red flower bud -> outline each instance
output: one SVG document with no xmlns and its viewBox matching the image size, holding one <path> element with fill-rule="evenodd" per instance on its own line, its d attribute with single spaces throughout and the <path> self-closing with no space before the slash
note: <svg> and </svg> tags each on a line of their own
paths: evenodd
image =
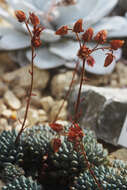
<svg viewBox="0 0 127 190">
<path fill-rule="evenodd" d="M 61 140 L 58 138 L 54 138 L 53 140 L 52 138 L 51 145 L 52 146 L 55 153 L 58 152 L 61 145 Z"/>
<path fill-rule="evenodd" d="M 31 43 L 32 41 L 32 45 L 36 48 L 40 47 L 42 43 L 40 39 L 41 38 L 37 38 L 33 37 Z"/>
<path fill-rule="evenodd" d="M 33 13 L 29 13 L 29 17 L 31 22 L 34 26 L 38 26 L 36 25 L 40 24 L 40 20 L 39 20 L 38 16 L 37 16 Z"/>
<path fill-rule="evenodd" d="M 74 24 L 73 29 L 72 31 L 76 33 L 84 32 L 84 30 L 82 28 L 83 21 L 84 20 L 80 19 Z"/>
<path fill-rule="evenodd" d="M 88 42 L 92 40 L 93 34 L 93 28 L 88 28 L 84 34 L 82 35 L 82 39 L 84 42 Z"/>
<path fill-rule="evenodd" d="M 111 41 L 110 42 L 111 47 L 113 50 L 117 50 L 117 49 L 122 47 L 124 43 L 124 40 L 113 40 Z"/>
<path fill-rule="evenodd" d="M 94 40 L 101 44 L 104 44 L 106 42 L 107 36 L 107 31 L 106 30 L 102 30 L 98 32 L 94 38 Z"/>
<path fill-rule="evenodd" d="M 16 10 L 15 13 L 16 16 L 19 22 L 24 22 L 26 20 L 26 16 L 24 12 L 20 10 Z"/>
<path fill-rule="evenodd" d="M 63 130 L 63 126 L 60 124 L 56 123 L 52 123 L 48 125 L 53 129 L 53 130 L 57 132 L 61 132 Z"/>
<path fill-rule="evenodd" d="M 91 50 L 84 45 L 82 46 L 81 47 L 78 52 L 77 56 L 82 59 L 86 58 L 90 55 L 91 51 Z"/>
<path fill-rule="evenodd" d="M 86 60 L 88 65 L 92 67 L 94 66 L 95 62 L 94 58 L 92 56 L 88 56 L 87 60 Z"/>
<path fill-rule="evenodd" d="M 104 67 L 106 67 L 110 65 L 112 63 L 115 56 L 111 53 L 107 53 L 107 55 L 105 59 Z"/>
<path fill-rule="evenodd" d="M 58 35 L 66 35 L 68 32 L 68 26 L 63 26 L 61 27 L 57 30 L 55 34 Z"/>
</svg>

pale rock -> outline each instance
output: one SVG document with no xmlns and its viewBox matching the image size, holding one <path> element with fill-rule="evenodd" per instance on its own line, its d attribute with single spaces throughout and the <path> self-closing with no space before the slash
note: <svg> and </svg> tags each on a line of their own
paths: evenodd
<svg viewBox="0 0 127 190">
<path fill-rule="evenodd" d="M 56 119 L 56 117 L 62 104 L 63 104 L 63 99 L 59 101 L 56 101 L 50 112 L 49 117 L 51 123 L 52 121 L 53 123 L 54 119 Z M 68 105 L 67 101 L 65 101 L 61 111 L 60 112 L 57 118 L 57 120 L 67 120 L 67 103 Z"/>
<path fill-rule="evenodd" d="M 5 118 L 1 118 L 0 121 L 0 132 L 1 132 L 7 128 L 8 124 L 7 120 Z"/>
<path fill-rule="evenodd" d="M 114 145 L 118 145 L 118 140 L 124 123 L 125 117 L 127 113 L 127 89 L 111 88 L 94 87 L 92 86 L 83 85 L 82 88 L 81 99 L 85 98 L 84 99 L 81 103 L 80 108 L 82 112 L 82 114 L 80 118 L 79 117 L 79 122 L 83 128 L 89 128 L 95 131 L 98 138 L 103 140 Z M 78 92 L 79 86 L 76 86 L 74 91 L 69 99 L 69 112 L 72 116 L 74 113 L 74 105 L 76 101 Z"/>
<path fill-rule="evenodd" d="M 2 101 L 0 98 L 0 115 L 5 109 L 6 111 L 7 107 L 3 102 L 3 98 Z"/>
<path fill-rule="evenodd" d="M 1 96 L 6 92 L 8 88 L 6 84 L 1 81 L 0 82 L 0 96 Z"/>
<path fill-rule="evenodd" d="M 51 91 L 52 95 L 58 99 L 62 98 L 63 96 L 64 98 L 65 93 L 69 87 L 70 84 L 72 80 L 73 75 L 73 71 L 66 71 L 68 72 L 58 74 L 54 76 L 51 82 Z M 75 74 L 75 78 L 74 79 L 76 83 L 78 80 L 78 76 L 79 75 Z M 74 86 L 73 84 L 72 86 Z"/>
<path fill-rule="evenodd" d="M 41 96 L 41 94 L 40 90 L 36 90 L 38 89 L 34 90 L 33 90 L 32 94 L 34 95 L 32 96 L 31 97 L 31 105 L 36 106 L 38 108 L 42 107 L 41 106 L 40 100 Z"/>
<path fill-rule="evenodd" d="M 26 95 L 26 90 L 23 88 L 19 86 L 17 86 L 13 88 L 13 91 L 14 93 L 19 99 L 25 97 Z"/>
<path fill-rule="evenodd" d="M 51 111 L 50 110 L 53 106 L 55 102 L 53 98 L 51 96 L 47 96 L 42 98 L 41 97 L 40 101 L 42 108 L 47 112 Z"/>
<path fill-rule="evenodd" d="M 32 66 L 28 65 L 11 72 L 7 73 L 2 77 L 4 81 L 10 83 L 14 81 L 15 81 L 15 83 L 21 87 L 29 87 L 31 83 L 31 75 L 29 73 L 30 69 L 31 71 L 31 67 Z M 49 80 L 49 72 L 44 70 L 41 70 L 35 67 L 34 68 L 34 83 L 33 87 L 36 88 L 42 89 L 46 88 L 46 86 Z"/>
<path fill-rule="evenodd" d="M 2 111 L 1 114 L 3 117 L 7 118 L 7 119 L 11 117 L 12 113 L 12 110 L 8 109 L 6 109 Z"/>
<path fill-rule="evenodd" d="M 33 109 L 34 108 L 29 108 L 27 116 L 27 119 L 29 123 L 30 126 L 31 124 L 31 126 L 36 124 L 39 120 L 39 118 L 37 110 Z M 26 108 L 24 107 L 18 111 L 18 118 L 22 118 L 23 119 L 25 115 Z"/>
<path fill-rule="evenodd" d="M 21 102 L 20 101 L 15 95 L 12 91 L 9 90 L 5 92 L 4 96 L 4 100 L 7 105 L 12 109 L 17 110 L 21 107 Z"/>
<path fill-rule="evenodd" d="M 121 148 L 119 149 L 114 152 L 110 154 L 110 158 L 122 160 L 127 161 L 127 149 L 125 148 Z"/>
<path fill-rule="evenodd" d="M 48 118 L 47 113 L 42 109 L 40 109 L 38 110 L 39 122 L 44 122 L 48 121 Z"/>
<path fill-rule="evenodd" d="M 22 126 L 22 124 L 24 120 L 24 118 L 20 118 L 19 117 L 20 121 L 18 120 L 14 122 L 12 127 L 14 128 L 12 129 L 17 129 L 15 130 L 20 131 Z M 25 128 L 29 127 L 29 122 L 26 118 L 25 127 Z"/>
</svg>

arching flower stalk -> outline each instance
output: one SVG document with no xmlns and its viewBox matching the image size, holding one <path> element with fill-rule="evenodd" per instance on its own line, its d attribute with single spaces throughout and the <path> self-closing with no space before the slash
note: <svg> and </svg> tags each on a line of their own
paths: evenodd
<svg viewBox="0 0 127 190">
<path fill-rule="evenodd" d="M 85 79 L 85 64 L 87 64 L 93 67 L 95 63 L 96 65 L 94 58 L 92 57 L 92 53 L 96 51 L 101 50 L 103 51 L 108 50 L 108 53 L 104 53 L 106 54 L 105 62 L 104 63 L 104 67 L 108 67 L 113 61 L 115 57 L 113 54 L 113 50 L 118 50 L 116 49 L 121 48 L 125 41 L 121 40 L 112 40 L 109 45 L 110 46 L 99 46 L 106 43 L 107 37 L 107 30 L 103 30 L 99 31 L 94 37 L 94 30 L 91 28 L 89 28 L 84 32 L 82 19 L 80 19 L 74 24 L 73 28 L 69 28 L 68 26 L 63 26 L 56 31 L 56 35 L 63 35 L 61 36 L 68 34 L 68 31 L 72 31 L 75 35 L 79 44 L 79 49 L 77 53 L 77 55 L 82 61 L 81 74 L 79 88 L 77 99 L 75 106 L 75 111 L 73 121 L 71 126 L 69 129 L 68 133 L 66 134 L 68 138 L 68 141 L 72 142 L 77 151 L 82 149 L 82 153 L 87 163 L 87 166 L 97 185 L 99 190 L 103 190 L 101 185 L 94 174 L 91 168 L 91 166 L 88 160 L 87 161 L 86 153 L 83 146 L 82 139 L 85 134 L 84 134 L 82 129 L 78 124 L 78 120 L 80 116 L 80 111 L 79 111 L 81 100 L 81 92 L 83 83 Z M 96 42 L 96 45 L 92 48 L 88 47 L 87 42 L 90 42 L 93 38 Z M 65 99 L 68 97 L 69 93 L 71 90 L 71 86 L 70 84 L 69 90 L 68 91 L 57 115 L 58 118 L 58 116 L 64 104 Z M 59 142 L 57 138 L 57 141 L 55 141 L 55 150 L 59 151 L 60 144 L 60 140 Z M 57 122 L 53 124 L 51 124 L 52 129 L 56 131 Z M 72 78 L 72 82 L 71 83 L 73 82 L 74 78 Z M 53 121 L 56 122 L 57 118 Z M 59 129 L 61 130 L 61 126 Z M 58 145 L 57 147 L 57 143 L 58 141 Z"/>
<path fill-rule="evenodd" d="M 29 72 L 31 76 L 31 82 L 30 89 L 29 89 L 27 102 L 24 118 L 24 120 L 23 120 L 21 128 L 15 141 L 15 143 L 18 143 L 18 141 L 20 137 L 21 134 L 26 127 L 26 125 L 25 127 L 27 117 L 30 104 L 31 96 L 33 95 L 32 92 L 33 87 L 34 73 L 34 59 L 36 55 L 35 52 L 35 48 L 37 48 L 41 46 L 41 44 L 40 35 L 42 31 L 44 28 L 41 27 L 40 24 L 39 18 L 33 13 L 29 13 L 29 17 L 27 18 L 25 13 L 23 11 L 19 10 L 18 9 L 15 13 L 17 18 L 19 22 L 24 23 L 25 23 L 27 29 L 29 33 L 31 40 L 32 57 L 31 60 L 31 70 Z M 31 23 L 33 27 L 33 30 L 31 31 L 28 24 Z"/>
</svg>

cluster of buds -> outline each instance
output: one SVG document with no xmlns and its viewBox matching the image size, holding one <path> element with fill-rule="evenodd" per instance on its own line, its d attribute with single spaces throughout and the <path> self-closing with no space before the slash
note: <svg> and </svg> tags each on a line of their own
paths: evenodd
<svg viewBox="0 0 127 190">
<path fill-rule="evenodd" d="M 52 128 L 52 131 L 53 129 L 56 133 L 56 137 L 52 139 L 51 144 L 53 148 L 54 152 L 58 152 L 61 145 L 61 141 L 60 136 L 63 135 L 67 137 L 68 141 L 69 141 L 74 144 L 74 148 L 76 148 L 77 149 L 82 141 L 82 139 L 84 135 L 84 134 L 80 126 L 76 123 L 72 124 L 67 133 L 64 130 L 64 126 L 60 124 L 56 123 L 52 123 L 48 125 Z"/>
<path fill-rule="evenodd" d="M 71 30 L 71 31 L 76 34 L 76 37 L 79 42 L 80 46 L 80 48 L 78 51 L 77 55 L 80 59 L 85 60 L 88 65 L 93 66 L 95 63 L 95 61 L 91 54 L 95 51 L 100 50 L 98 49 L 106 50 L 104 49 L 109 50 L 109 52 L 105 54 L 107 55 L 105 59 L 104 66 L 105 67 L 109 66 L 111 64 L 115 57 L 113 54 L 113 50 L 117 50 L 117 49 L 122 47 L 124 43 L 124 41 L 122 40 L 113 40 L 110 42 L 108 47 L 106 46 L 107 47 L 98 46 L 104 44 L 105 44 L 107 39 L 107 32 L 108 31 L 104 30 L 99 31 L 94 37 L 94 32 L 93 28 L 88 28 L 84 33 L 83 25 L 83 21 L 84 20 L 80 19 L 74 24 L 73 28 L 69 28 L 69 27 L 65 25 L 58 29 L 56 32 L 57 35 L 65 35 L 69 33 L 67 32 Z M 97 42 L 97 43 L 94 48 L 92 48 L 90 49 L 87 44 L 87 42 L 89 42 L 93 40 Z M 81 33 L 83 34 L 79 36 L 79 33 Z"/>
<path fill-rule="evenodd" d="M 33 25 L 33 29 L 32 33 L 31 31 L 29 31 L 31 35 L 31 42 L 33 47 L 37 48 L 41 46 L 40 33 L 41 35 L 42 30 L 44 30 L 44 28 L 40 26 L 40 21 L 38 17 L 33 13 L 29 13 L 29 16 L 27 20 L 26 15 L 23 11 L 19 10 L 17 10 L 15 13 L 16 16 L 19 22 L 24 22 L 29 30 L 28 26 L 29 22 Z"/>
</svg>

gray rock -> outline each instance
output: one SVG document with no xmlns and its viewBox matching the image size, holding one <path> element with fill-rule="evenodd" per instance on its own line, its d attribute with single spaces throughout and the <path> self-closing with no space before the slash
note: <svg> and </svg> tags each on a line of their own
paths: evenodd
<svg viewBox="0 0 127 190">
<path fill-rule="evenodd" d="M 80 118 L 79 119 L 79 123 L 85 128 L 89 128 L 95 131 L 96 134 L 98 138 L 104 140 L 104 141 L 112 144 L 117 145 L 118 141 L 124 122 L 127 112 L 127 98 L 126 93 L 127 95 L 127 89 L 109 88 L 96 87 L 84 85 L 82 89 L 81 98 L 81 111 L 82 113 Z M 74 110 L 74 104 L 76 101 L 77 94 L 78 90 L 78 86 L 76 86 L 76 87 L 73 91 L 70 98 L 69 99 L 69 111 L 71 115 L 73 114 Z"/>
</svg>

